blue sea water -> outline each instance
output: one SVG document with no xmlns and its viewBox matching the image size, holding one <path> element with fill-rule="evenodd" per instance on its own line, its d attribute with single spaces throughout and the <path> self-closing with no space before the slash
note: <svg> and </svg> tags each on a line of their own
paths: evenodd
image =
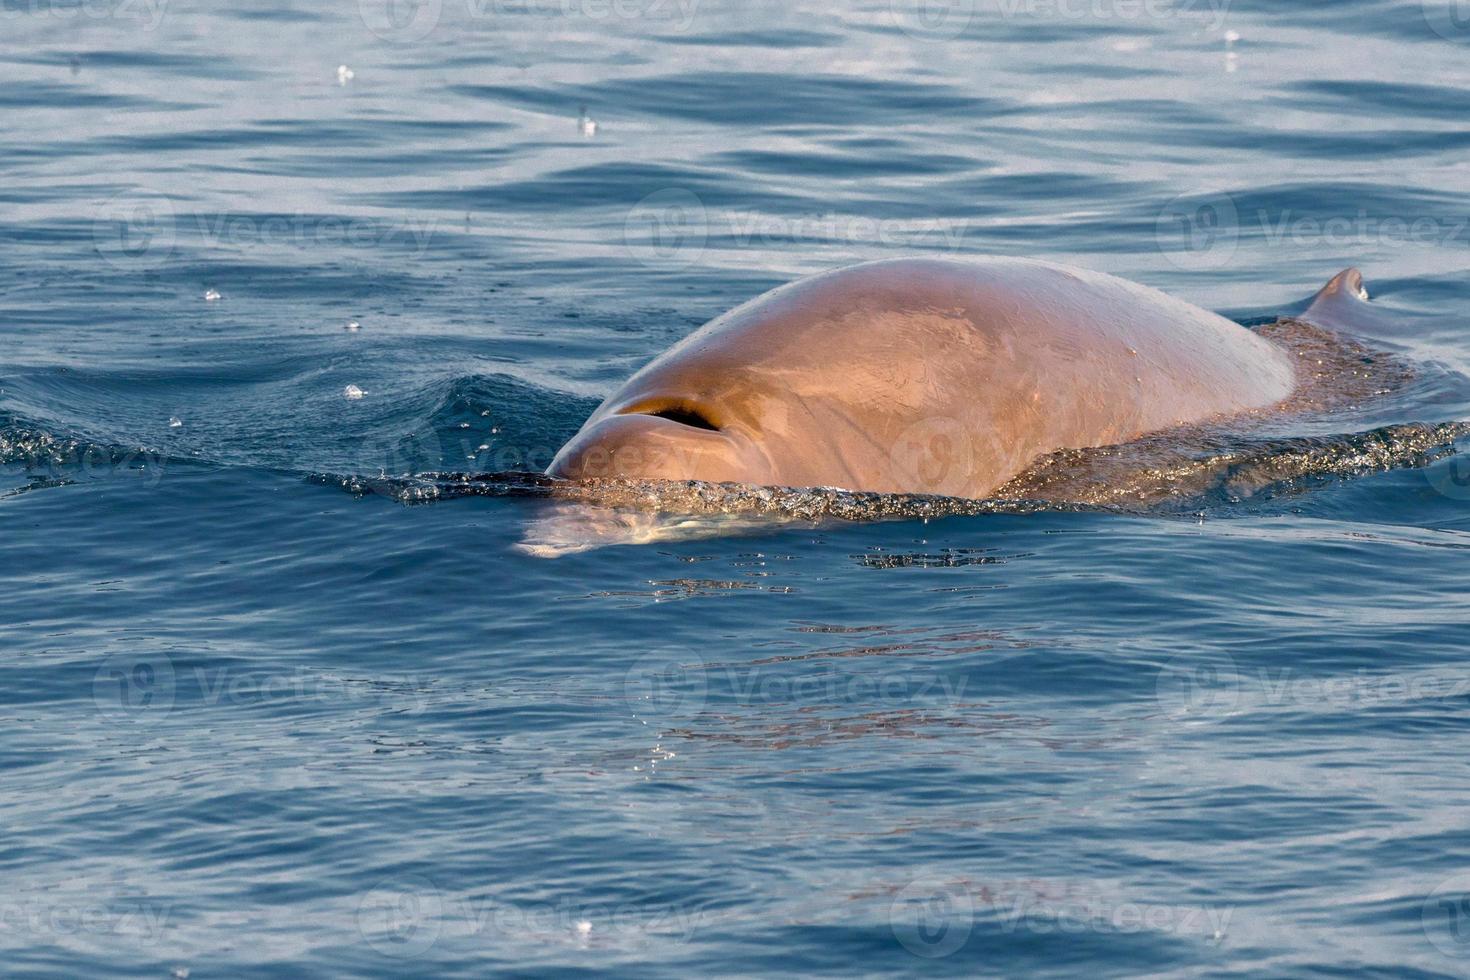
<svg viewBox="0 0 1470 980">
<path fill-rule="evenodd" d="M 858 260 L 908 254 L 1039 256 L 1124 275 L 1253 324 L 1293 310 L 1345 265 L 1362 267 L 1385 324 L 1368 340 L 1419 366 L 1419 382 L 1336 420 L 1337 432 L 1470 418 L 1470 11 L 1458 0 L 789 2 L 717 0 L 261 0 L 0 0 L 0 972 L 7 976 L 200 977 L 777 974 L 1455 976 L 1470 974 L 1470 460 L 1465 455 L 1218 501 L 1195 515 L 1055 513 L 785 526 L 537 559 L 515 548 L 551 503 L 499 495 L 404 505 L 388 494 L 347 493 L 340 477 L 538 469 L 621 379 L 700 323 L 782 281 Z"/>
</svg>

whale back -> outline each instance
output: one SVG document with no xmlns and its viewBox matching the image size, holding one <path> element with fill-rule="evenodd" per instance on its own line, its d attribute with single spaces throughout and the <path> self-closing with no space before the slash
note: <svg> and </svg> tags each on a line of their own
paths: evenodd
<svg viewBox="0 0 1470 980">
<path fill-rule="evenodd" d="M 652 394 L 718 407 L 722 424 L 758 442 L 770 469 L 759 481 L 794 486 L 840 486 L 860 490 L 985 496 L 1046 452 L 1121 443 L 1148 432 L 1271 406 L 1291 394 L 1294 370 L 1283 351 L 1238 324 L 1149 288 L 1108 275 L 1035 260 L 991 258 L 976 260 L 895 259 L 849 267 L 780 287 L 712 321 L 645 367 L 598 412 L 616 411 Z"/>
</svg>

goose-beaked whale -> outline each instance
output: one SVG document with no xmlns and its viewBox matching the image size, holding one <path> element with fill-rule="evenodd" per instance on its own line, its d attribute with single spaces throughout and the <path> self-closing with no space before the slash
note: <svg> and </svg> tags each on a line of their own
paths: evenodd
<svg viewBox="0 0 1470 980">
<path fill-rule="evenodd" d="M 1283 349 L 1226 318 L 1117 277 L 1043 261 L 994 257 L 969 260 L 903 259 L 866 263 L 808 277 L 766 293 L 713 320 L 648 364 L 605 401 L 555 457 L 547 472 L 554 477 L 682 480 L 985 497 L 1046 453 L 1126 442 L 1151 432 L 1270 408 L 1293 394 L 1293 361 Z M 1349 269 L 1330 282 L 1304 318 L 1330 321 L 1338 306 L 1360 305 L 1365 296 L 1358 273 Z"/>
</svg>

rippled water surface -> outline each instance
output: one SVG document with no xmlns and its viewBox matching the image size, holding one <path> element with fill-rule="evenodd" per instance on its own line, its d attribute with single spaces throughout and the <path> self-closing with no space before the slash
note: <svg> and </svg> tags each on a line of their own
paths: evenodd
<svg viewBox="0 0 1470 980">
<path fill-rule="evenodd" d="M 1470 607 L 1470 445 L 1455 426 L 1419 446 L 1382 435 L 1470 419 L 1470 10 L 1455 2 L 739 3 L 722 0 L 477 0 L 270 2 L 0 0 L 0 827 L 0 951 L 6 976 L 479 976 L 490 972 L 767 973 L 1462 975 L 1470 971 Z M 1361 340 L 1415 366 L 1411 384 L 1284 432 L 1158 513 L 1018 507 L 853 522 L 825 513 L 645 535 L 637 517 L 416 474 L 534 472 L 631 371 L 712 316 L 792 277 L 867 258 L 983 253 L 1040 256 L 1131 277 L 1252 325 L 1295 311 L 1340 268 L 1361 267 L 1379 312 Z M 523 545 L 569 521 L 618 519 L 632 542 L 543 559 Z M 1277 463 L 1305 445 L 1335 454 L 1310 472 Z"/>
</svg>

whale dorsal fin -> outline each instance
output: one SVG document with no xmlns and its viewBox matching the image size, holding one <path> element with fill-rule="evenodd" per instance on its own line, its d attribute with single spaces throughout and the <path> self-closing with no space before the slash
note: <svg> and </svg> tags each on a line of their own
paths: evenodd
<svg viewBox="0 0 1470 980">
<path fill-rule="evenodd" d="M 1350 331 L 1354 328 L 1368 326 L 1377 316 L 1369 301 L 1369 295 L 1360 272 L 1355 268 L 1348 268 L 1335 276 L 1317 293 L 1306 311 L 1297 318 L 1329 329 Z"/>
</svg>

